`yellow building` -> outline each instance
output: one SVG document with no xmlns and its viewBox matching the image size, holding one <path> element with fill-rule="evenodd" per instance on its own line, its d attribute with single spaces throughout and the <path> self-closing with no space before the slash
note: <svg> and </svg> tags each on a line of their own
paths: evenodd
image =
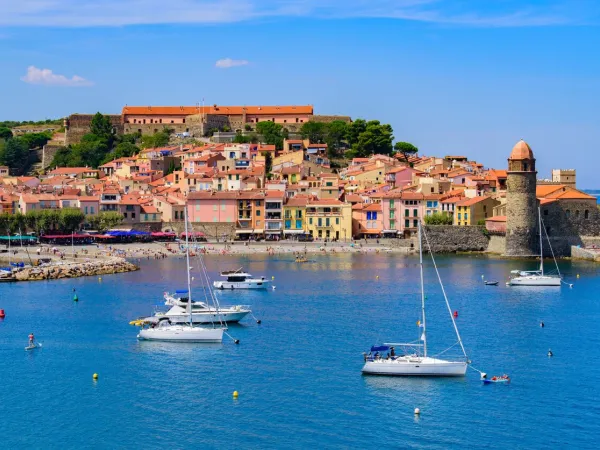
<svg viewBox="0 0 600 450">
<path fill-rule="evenodd" d="M 454 213 L 454 225 L 463 226 L 468 226 L 477 225 L 479 221 L 483 221 L 487 218 L 494 216 L 493 208 L 500 204 L 500 202 L 488 196 L 482 196 L 480 197 L 468 198 L 461 201 L 456 204 L 456 209 Z"/>
<path fill-rule="evenodd" d="M 350 239 L 352 236 L 352 212 L 350 203 L 344 203 L 336 199 L 328 199 L 312 200 L 312 199 L 307 202 L 306 211 L 307 230 L 313 237 L 317 238 L 333 240 Z"/>
<path fill-rule="evenodd" d="M 284 229 L 283 233 L 288 236 L 307 233 L 306 218 L 306 210 L 309 199 L 307 197 L 297 196 L 298 197 L 289 198 L 284 206 Z"/>
</svg>

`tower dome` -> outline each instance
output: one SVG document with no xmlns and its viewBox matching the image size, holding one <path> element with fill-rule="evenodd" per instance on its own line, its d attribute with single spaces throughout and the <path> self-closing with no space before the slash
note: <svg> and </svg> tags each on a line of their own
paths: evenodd
<svg viewBox="0 0 600 450">
<path fill-rule="evenodd" d="M 511 160 L 530 160 L 534 159 L 533 153 L 529 145 L 525 141 L 521 139 L 513 148 L 511 154 L 509 158 Z"/>
</svg>

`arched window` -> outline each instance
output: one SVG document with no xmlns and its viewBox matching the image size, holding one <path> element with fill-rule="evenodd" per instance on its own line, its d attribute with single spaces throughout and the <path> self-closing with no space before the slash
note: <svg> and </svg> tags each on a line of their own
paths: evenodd
<svg viewBox="0 0 600 450">
<path fill-rule="evenodd" d="M 570 216 L 570 211 L 568 208 L 565 212 L 568 219 Z"/>
<path fill-rule="evenodd" d="M 589 219 L 589 210 L 586 209 L 584 212 L 584 217 L 585 219 Z"/>
</svg>

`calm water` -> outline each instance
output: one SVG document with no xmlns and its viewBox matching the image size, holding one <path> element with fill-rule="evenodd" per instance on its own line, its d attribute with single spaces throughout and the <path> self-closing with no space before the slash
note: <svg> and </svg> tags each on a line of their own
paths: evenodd
<svg viewBox="0 0 600 450">
<path fill-rule="evenodd" d="M 334 255 L 314 257 L 317 262 L 298 265 L 289 258 L 269 259 L 261 256 L 214 258 L 207 261 L 210 272 L 243 266 L 256 275 L 275 276 L 275 292 L 217 293 L 224 303 L 250 304 L 264 323 L 257 325 L 248 317 L 243 325 L 230 327 L 230 333 L 242 342 L 237 346 L 228 340 L 221 345 L 193 345 L 138 342 L 128 320 L 149 313 L 164 291 L 185 286 L 184 260 L 145 261 L 141 272 L 106 277 L 0 285 L 0 306 L 8 315 L 0 324 L 0 411 L 3 448 L 186 448 L 203 446 L 207 448 L 447 448 L 451 447 L 538 448 L 596 448 L 600 432 L 599 382 L 600 378 L 600 304 L 598 297 L 600 282 L 595 265 L 566 262 L 562 267 L 575 288 L 508 288 L 502 285 L 509 271 L 525 264 L 477 257 L 440 257 L 438 261 L 453 308 L 459 311 L 458 324 L 474 366 L 491 374 L 510 373 L 513 384 L 482 386 L 475 371 L 469 370 L 465 379 L 410 379 L 361 376 L 362 354 L 373 342 L 416 340 L 419 311 L 417 259 L 389 255 Z M 429 341 L 433 354 L 454 343 L 450 320 L 431 270 L 427 269 Z M 25 353 L 28 334 L 33 330 L 44 348 Z M 500 287 L 483 287 L 480 275 L 501 281 Z M 72 302 L 72 287 L 76 287 L 80 302 Z M 412 412 L 416 406 L 423 412 L 417 420 Z M 232 399 L 233 390 L 241 392 L 238 401 Z M 91 381 L 93 372 L 100 373 L 98 382 Z M 550 347 L 555 357 L 545 356 Z"/>
</svg>

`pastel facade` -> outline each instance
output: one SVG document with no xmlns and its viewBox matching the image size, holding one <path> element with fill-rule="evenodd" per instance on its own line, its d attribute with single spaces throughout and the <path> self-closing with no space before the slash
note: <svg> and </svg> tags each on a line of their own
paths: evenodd
<svg viewBox="0 0 600 450">
<path fill-rule="evenodd" d="M 310 200 L 307 205 L 306 212 L 307 230 L 313 237 L 323 239 L 348 239 L 352 237 L 352 213 L 351 206 L 334 199 L 325 199 L 321 200 Z"/>
</svg>

